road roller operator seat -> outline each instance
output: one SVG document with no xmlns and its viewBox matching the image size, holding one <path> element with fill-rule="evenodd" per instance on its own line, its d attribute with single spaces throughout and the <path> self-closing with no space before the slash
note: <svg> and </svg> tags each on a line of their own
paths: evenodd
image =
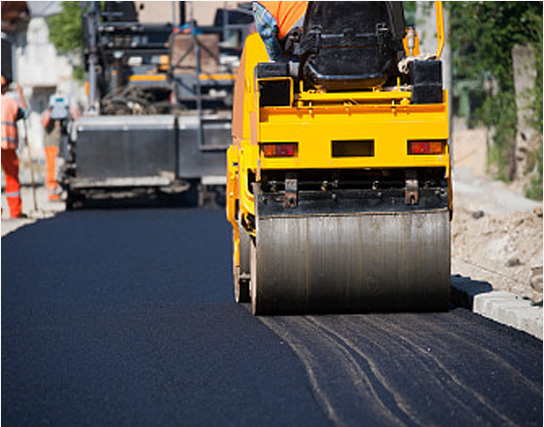
<svg viewBox="0 0 544 427">
<path fill-rule="evenodd" d="M 315 1 L 309 4 L 304 23 L 298 42 L 294 44 L 294 53 L 300 59 L 299 75 L 308 85 L 327 91 L 340 91 L 368 89 L 384 85 L 391 76 L 397 73 L 397 62 L 404 56 L 402 42 L 405 32 L 402 2 L 355 2 L 335 1 L 319 2 Z"/>
</svg>

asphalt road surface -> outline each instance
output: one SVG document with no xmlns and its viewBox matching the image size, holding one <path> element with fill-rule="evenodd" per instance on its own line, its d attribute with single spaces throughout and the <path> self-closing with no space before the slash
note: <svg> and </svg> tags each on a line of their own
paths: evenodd
<svg viewBox="0 0 544 427">
<path fill-rule="evenodd" d="M 245 425 L 249 426 L 394 425 L 542 425 L 542 341 L 457 308 L 437 314 L 384 314 L 254 318 L 247 306 L 234 304 L 231 287 L 231 232 L 221 210 L 143 209 L 139 210 L 95 210 L 68 212 L 17 230 L 2 239 L 2 422 L 7 426 L 158 426 Z"/>
</svg>

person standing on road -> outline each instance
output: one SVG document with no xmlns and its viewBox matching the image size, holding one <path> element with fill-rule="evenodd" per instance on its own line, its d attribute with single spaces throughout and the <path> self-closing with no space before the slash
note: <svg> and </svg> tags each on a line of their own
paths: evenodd
<svg viewBox="0 0 544 427">
<path fill-rule="evenodd" d="M 60 187 L 56 175 L 56 162 L 59 152 L 59 146 L 64 133 L 65 135 L 68 120 L 79 118 L 79 112 L 71 106 L 68 98 L 63 96 L 62 91 L 57 91 L 57 93 L 51 96 L 48 108 L 44 113 L 42 117 L 41 123 L 45 131 L 44 145 L 46 161 L 46 187 L 49 193 L 48 198 L 52 201 L 60 200 L 60 196 L 59 191 Z"/>
<path fill-rule="evenodd" d="M 58 189 L 59 185 L 56 179 L 56 170 L 55 168 L 56 160 L 59 150 L 59 143 L 61 136 L 61 124 L 59 120 L 52 120 L 50 116 L 50 111 L 49 109 L 44 112 L 41 122 L 45 130 L 44 143 L 44 147 L 46 162 L 46 187 L 48 191 L 48 199 L 52 201 L 60 200 L 60 196 L 58 193 Z"/>
<path fill-rule="evenodd" d="M 16 151 L 18 147 L 18 133 L 16 121 L 25 118 L 25 113 L 16 100 L 6 97 L 5 94 L 8 90 L 8 82 L 2 74 L 1 79 L 1 165 L 5 172 L 6 182 L 5 190 L 7 201 L 10 211 L 10 218 L 19 218 L 24 217 L 22 210 L 22 202 L 20 190 L 19 171 L 19 161 Z"/>
<path fill-rule="evenodd" d="M 281 60 L 285 52 L 285 43 L 289 36 L 290 32 L 301 28 L 303 23 L 308 6 L 309 1 L 254 1 L 252 5 L 256 28 L 264 43 L 270 58 L 273 61 Z"/>
</svg>

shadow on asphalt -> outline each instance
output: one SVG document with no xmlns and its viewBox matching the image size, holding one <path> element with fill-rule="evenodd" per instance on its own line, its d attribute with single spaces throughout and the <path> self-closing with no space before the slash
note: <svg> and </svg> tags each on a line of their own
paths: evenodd
<svg viewBox="0 0 544 427">
<path fill-rule="evenodd" d="M 469 277 L 458 275 L 454 275 L 450 277 L 452 284 L 450 298 L 450 304 L 460 307 L 468 309 L 472 311 L 474 298 L 477 295 L 491 292 L 493 290 L 493 286 L 489 282 L 474 280 Z"/>
</svg>

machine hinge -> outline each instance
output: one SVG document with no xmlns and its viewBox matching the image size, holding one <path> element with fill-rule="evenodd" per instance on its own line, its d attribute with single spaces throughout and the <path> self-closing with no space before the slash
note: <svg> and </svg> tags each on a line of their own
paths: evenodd
<svg viewBox="0 0 544 427">
<path fill-rule="evenodd" d="M 298 181 L 295 173 L 287 173 L 285 181 L 285 191 L 284 208 L 296 208 L 298 204 Z"/>
<path fill-rule="evenodd" d="M 405 205 L 417 205 L 419 196 L 418 191 L 418 184 L 417 173 L 414 171 L 406 171 L 405 180 Z"/>
</svg>

